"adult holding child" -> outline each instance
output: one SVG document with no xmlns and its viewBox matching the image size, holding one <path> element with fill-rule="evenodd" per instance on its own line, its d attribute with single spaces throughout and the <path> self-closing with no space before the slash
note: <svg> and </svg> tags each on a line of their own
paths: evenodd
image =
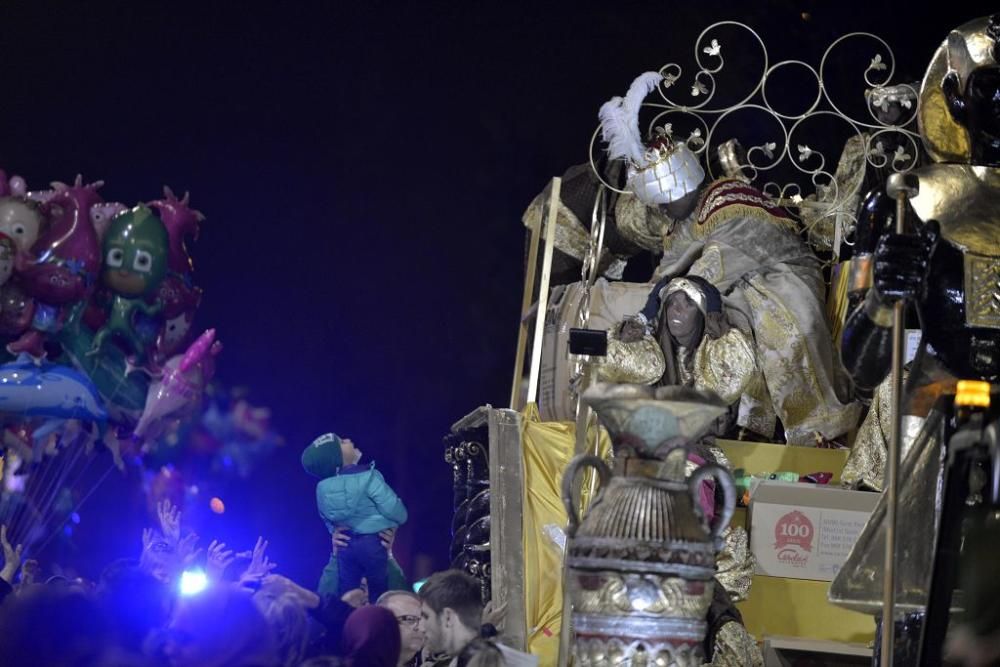
<svg viewBox="0 0 1000 667">
<path fill-rule="evenodd" d="M 342 527 L 349 540 L 345 546 L 335 549 L 320 581 L 320 595 L 341 594 L 361 587 L 363 578 L 367 581 L 368 599 L 375 600 L 388 589 L 390 562 L 388 551 L 384 546 L 380 533 L 395 529 L 407 520 L 406 507 L 372 463 L 366 466 L 360 465 L 362 453 L 350 439 L 327 433 L 315 439 L 302 454 L 302 465 L 309 474 L 320 478 L 316 491 L 319 512 L 331 534 Z"/>
</svg>

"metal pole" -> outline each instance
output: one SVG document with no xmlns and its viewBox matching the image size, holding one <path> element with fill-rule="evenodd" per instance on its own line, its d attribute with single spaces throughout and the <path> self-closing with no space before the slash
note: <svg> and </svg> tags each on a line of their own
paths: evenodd
<svg viewBox="0 0 1000 667">
<path fill-rule="evenodd" d="M 520 406 L 521 389 L 524 367 L 524 359 L 526 351 L 528 330 L 524 319 L 532 303 L 536 277 L 539 242 L 541 237 L 540 230 L 543 216 L 539 216 L 532 223 L 529 230 L 529 248 L 518 331 L 518 337 L 513 374 L 510 403 L 509 408 L 517 411 Z"/>
<path fill-rule="evenodd" d="M 545 220 L 545 240 L 542 271 L 536 312 L 527 400 L 528 404 L 537 402 L 538 385 L 541 361 L 541 353 L 546 315 L 548 306 L 548 299 L 554 244 L 554 238 L 561 187 L 561 177 L 554 177 L 551 184 L 550 199 Z"/>
<path fill-rule="evenodd" d="M 895 560 L 897 536 L 898 472 L 901 447 L 903 374 L 905 333 L 905 301 L 897 301 L 893 308 L 891 387 L 892 392 L 890 441 L 887 453 L 887 465 L 885 491 L 886 495 L 886 534 L 884 560 L 883 603 L 881 648 L 881 664 L 885 667 L 892 667 L 894 658 L 895 620 L 894 600 L 896 583 Z M 887 193 L 896 198 L 895 234 L 905 234 L 905 216 L 908 197 L 917 195 L 918 183 L 915 175 L 897 173 L 890 176 L 886 187 Z"/>
</svg>

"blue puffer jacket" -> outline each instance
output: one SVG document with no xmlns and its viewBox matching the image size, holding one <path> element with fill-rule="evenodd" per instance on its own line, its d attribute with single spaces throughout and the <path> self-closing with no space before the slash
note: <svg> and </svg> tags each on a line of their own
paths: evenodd
<svg viewBox="0 0 1000 667">
<path fill-rule="evenodd" d="M 349 466 L 341 469 L 339 474 L 324 479 L 317 484 L 317 503 L 320 514 L 331 532 L 336 526 L 347 526 L 357 534 L 372 534 L 401 525 L 407 520 L 407 511 L 403 503 L 372 463 L 369 467 Z"/>
</svg>

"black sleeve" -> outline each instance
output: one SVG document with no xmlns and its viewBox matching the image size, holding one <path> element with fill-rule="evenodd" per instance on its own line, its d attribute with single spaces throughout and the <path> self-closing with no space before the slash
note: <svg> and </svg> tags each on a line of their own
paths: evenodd
<svg viewBox="0 0 1000 667">
<path fill-rule="evenodd" d="M 841 359 L 846 369 L 858 387 L 865 390 L 873 390 L 884 380 L 890 370 L 892 350 L 892 329 L 879 326 L 869 317 L 862 301 L 851 313 L 844 328 L 841 340 Z"/>
</svg>

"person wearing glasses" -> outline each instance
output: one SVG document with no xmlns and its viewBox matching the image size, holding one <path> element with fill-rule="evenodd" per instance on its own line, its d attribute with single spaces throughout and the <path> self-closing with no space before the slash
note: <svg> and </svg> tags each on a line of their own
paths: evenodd
<svg viewBox="0 0 1000 667">
<path fill-rule="evenodd" d="M 399 660 L 398 667 L 418 667 L 422 661 L 422 650 L 425 644 L 425 635 L 420 626 L 421 600 L 416 594 L 405 590 L 390 590 L 380 596 L 376 602 L 377 606 L 384 607 L 394 614 L 399 624 L 402 648 Z"/>
</svg>

